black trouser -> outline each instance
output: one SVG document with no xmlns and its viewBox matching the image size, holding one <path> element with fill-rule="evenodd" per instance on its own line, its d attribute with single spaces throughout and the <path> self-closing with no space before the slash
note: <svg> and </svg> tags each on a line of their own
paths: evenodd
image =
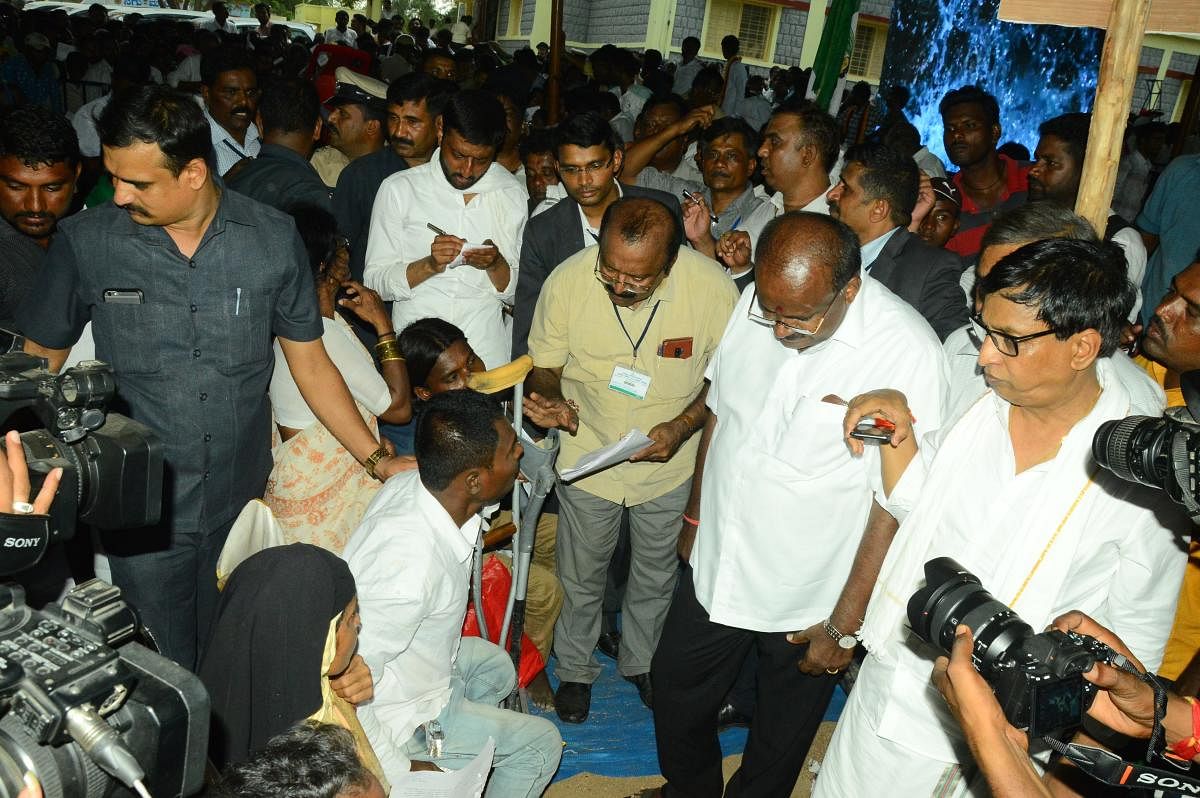
<svg viewBox="0 0 1200 798">
<path fill-rule="evenodd" d="M 720 748 L 717 731 L 717 712 L 752 645 L 758 653 L 756 710 L 739 769 L 731 779 L 724 796 L 775 798 L 790 795 L 838 680 L 838 675 L 808 676 L 796 668 L 806 649 L 788 642 L 785 633 L 754 632 L 713 623 L 695 597 L 691 568 L 684 568 L 651 668 L 654 697 L 654 721 L 660 767 L 669 784 L 666 795 L 693 798 L 721 798 L 723 791 Z"/>
</svg>

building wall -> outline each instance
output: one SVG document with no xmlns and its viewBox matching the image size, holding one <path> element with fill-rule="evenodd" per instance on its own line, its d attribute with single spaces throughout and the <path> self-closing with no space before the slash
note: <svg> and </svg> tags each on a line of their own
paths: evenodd
<svg viewBox="0 0 1200 798">
<path fill-rule="evenodd" d="M 809 15 L 807 11 L 786 7 L 781 10 L 781 14 L 774 58 L 775 63 L 787 66 L 799 66 L 804 37 Z"/>
<path fill-rule="evenodd" d="M 536 5 L 535 0 L 525 0 L 522 9 L 520 32 L 521 34 L 527 36 L 532 32 Z"/>
<path fill-rule="evenodd" d="M 649 2 L 630 3 L 626 0 L 591 0 L 587 41 L 594 43 L 620 43 L 641 42 L 645 41 L 649 10 Z"/>
<path fill-rule="evenodd" d="M 886 19 L 890 19 L 892 6 L 892 0 L 862 0 L 859 9 L 859 13 L 879 17 Z"/>
<path fill-rule="evenodd" d="M 582 41 L 587 40 L 589 20 L 589 0 L 564 0 L 564 24 L 567 41 Z"/>
<path fill-rule="evenodd" d="M 678 50 L 681 46 L 683 39 L 689 36 L 701 38 L 706 7 L 706 0 L 677 0 L 672 33 L 672 47 Z"/>
</svg>

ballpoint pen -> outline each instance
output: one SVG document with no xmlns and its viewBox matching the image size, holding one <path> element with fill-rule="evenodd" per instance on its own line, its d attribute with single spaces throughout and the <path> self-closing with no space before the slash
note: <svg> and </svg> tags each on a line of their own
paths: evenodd
<svg viewBox="0 0 1200 798">
<path fill-rule="evenodd" d="M 685 189 L 682 193 L 685 198 L 689 201 L 696 204 L 700 204 L 702 200 L 696 195 Z M 709 216 L 711 223 L 715 224 L 718 220 L 718 216 L 710 211 Z"/>
</svg>

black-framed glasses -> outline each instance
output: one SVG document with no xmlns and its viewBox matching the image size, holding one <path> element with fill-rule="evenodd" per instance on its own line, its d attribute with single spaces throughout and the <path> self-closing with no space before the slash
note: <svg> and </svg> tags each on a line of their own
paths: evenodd
<svg viewBox="0 0 1200 798">
<path fill-rule="evenodd" d="M 814 336 L 819 332 L 828 313 L 843 291 L 836 291 L 834 296 L 821 312 L 816 328 L 810 330 L 803 326 L 796 325 L 812 324 L 811 320 L 787 319 L 777 316 L 773 317 L 765 314 L 755 312 L 755 308 L 759 307 L 757 300 L 757 292 L 755 288 L 747 314 L 749 320 L 758 324 L 774 328 L 777 324 L 783 326 L 793 333 L 808 336 Z"/>
<path fill-rule="evenodd" d="M 984 335 L 990 338 L 997 351 L 1008 357 L 1015 357 L 1019 355 L 1019 344 L 1028 341 L 1057 333 L 1056 329 L 1052 328 L 1039 332 L 1021 336 L 1015 336 L 988 328 L 984 325 L 981 314 L 974 314 L 970 319 L 971 323 L 967 330 L 968 336 L 977 350 L 982 348 Z"/>
</svg>

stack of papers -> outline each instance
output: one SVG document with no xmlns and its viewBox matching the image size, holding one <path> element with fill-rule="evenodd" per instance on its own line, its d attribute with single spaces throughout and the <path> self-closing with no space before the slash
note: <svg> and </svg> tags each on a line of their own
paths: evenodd
<svg viewBox="0 0 1200 798">
<path fill-rule="evenodd" d="M 560 476 L 563 482 L 569 482 L 611 466 L 627 461 L 631 456 L 653 443 L 652 439 L 635 428 L 610 445 L 583 455 L 573 467 L 559 470 Z"/>
</svg>

